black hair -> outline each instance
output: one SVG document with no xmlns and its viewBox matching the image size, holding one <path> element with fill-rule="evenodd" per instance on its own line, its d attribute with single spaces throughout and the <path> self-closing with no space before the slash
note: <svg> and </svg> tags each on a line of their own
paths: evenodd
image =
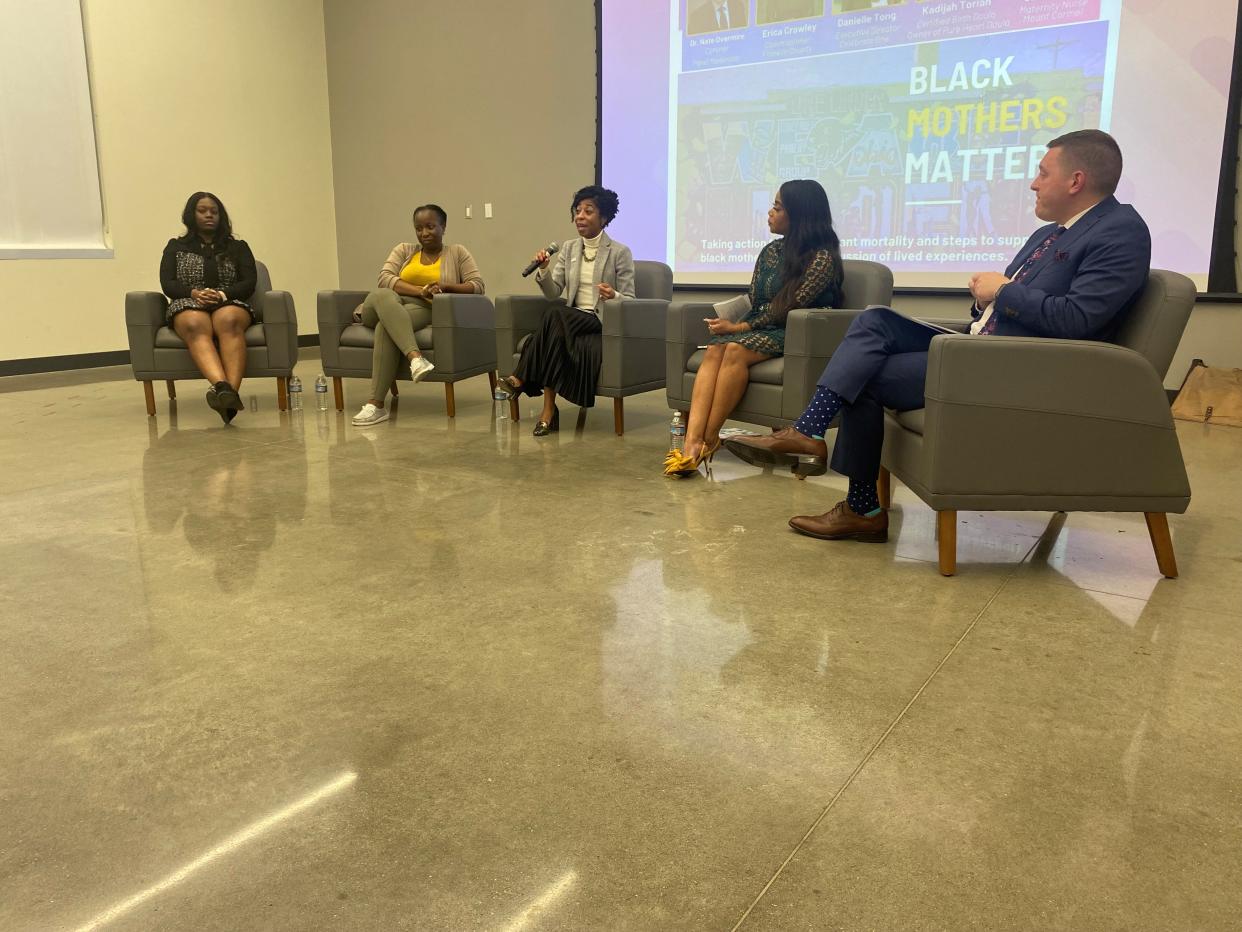
<svg viewBox="0 0 1242 932">
<path fill-rule="evenodd" d="M 614 191 L 597 185 L 590 185 L 580 189 L 575 193 L 571 208 L 571 220 L 582 200 L 593 200 L 603 221 L 602 226 L 605 227 L 615 218 L 619 211 L 619 197 Z"/>
<path fill-rule="evenodd" d="M 447 228 L 447 214 L 443 208 L 433 203 L 417 206 L 412 213 L 412 222 L 416 222 L 414 219 L 419 212 L 426 210 L 431 211 L 437 215 L 443 228 Z"/>
<path fill-rule="evenodd" d="M 789 227 L 784 239 L 782 278 L 784 283 L 773 299 L 771 306 L 774 313 L 783 321 L 793 307 L 794 296 L 812 258 L 817 251 L 827 249 L 832 256 L 837 284 L 841 283 L 844 277 L 839 238 L 833 227 L 829 200 L 823 187 L 815 180 L 790 180 L 781 185 L 779 192 L 782 204 L 789 220 Z"/>
<path fill-rule="evenodd" d="M 1087 187 L 1096 194 L 1111 195 L 1116 191 L 1122 172 L 1123 162 L 1120 147 L 1112 136 L 1098 129 L 1087 129 L 1068 133 L 1051 140 L 1047 145 L 1047 149 L 1062 148 L 1066 165 L 1072 171 L 1083 171 L 1087 177 Z"/>
<path fill-rule="evenodd" d="M 219 217 L 217 225 L 215 241 L 217 245 L 223 245 L 229 242 L 233 237 L 231 223 L 228 213 L 220 199 L 210 192 L 199 191 L 191 195 L 187 201 L 182 214 L 182 221 L 186 229 L 188 236 L 197 236 L 199 232 L 196 221 L 196 209 L 198 201 L 204 198 L 211 198 L 217 206 Z"/>
</svg>

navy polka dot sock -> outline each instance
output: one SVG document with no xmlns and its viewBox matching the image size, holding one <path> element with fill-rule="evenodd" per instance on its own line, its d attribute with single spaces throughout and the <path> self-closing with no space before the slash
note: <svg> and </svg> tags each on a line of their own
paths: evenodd
<svg viewBox="0 0 1242 932">
<path fill-rule="evenodd" d="M 839 412 L 844 404 L 844 398 L 829 389 L 819 386 L 803 413 L 793 425 L 795 429 L 806 436 L 818 439 L 823 437 L 829 425 Z"/>
<path fill-rule="evenodd" d="M 850 478 L 846 500 L 847 504 L 856 514 L 871 517 L 881 512 L 877 489 L 875 482 L 862 482 Z"/>
</svg>

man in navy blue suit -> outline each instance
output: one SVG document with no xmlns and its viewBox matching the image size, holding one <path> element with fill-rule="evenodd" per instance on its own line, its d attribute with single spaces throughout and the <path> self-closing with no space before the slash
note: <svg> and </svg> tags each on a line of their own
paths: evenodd
<svg viewBox="0 0 1242 932">
<path fill-rule="evenodd" d="M 1032 235 L 1004 273 L 984 272 L 971 277 L 972 333 L 1110 341 L 1144 289 L 1150 265 L 1150 235 L 1145 223 L 1132 206 L 1120 204 L 1113 195 L 1122 172 L 1122 154 L 1113 137 L 1099 130 L 1079 130 L 1051 140 L 1031 188 L 1036 194 L 1035 214 L 1049 223 Z M 808 472 L 825 471 L 826 445 L 822 436 L 838 413 L 842 416 L 830 468 L 850 478 L 847 498 L 823 515 L 793 517 L 789 525 L 800 533 L 825 540 L 887 541 L 888 515 L 879 505 L 876 487 L 880 466 L 884 407 L 901 411 L 923 408 L 928 348 L 938 331 L 887 308 L 871 308 L 855 319 L 821 376 L 815 395 L 796 423 L 765 438 L 730 439 L 725 445 L 738 457 L 755 465 L 802 465 Z"/>
</svg>

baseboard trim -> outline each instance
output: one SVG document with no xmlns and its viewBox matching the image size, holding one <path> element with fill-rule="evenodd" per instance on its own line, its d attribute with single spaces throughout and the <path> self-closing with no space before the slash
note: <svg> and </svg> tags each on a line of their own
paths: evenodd
<svg viewBox="0 0 1242 932">
<path fill-rule="evenodd" d="M 7 360 L 0 360 L 0 377 L 9 376 L 103 367 L 130 364 L 130 355 L 128 350 Z"/>
<path fill-rule="evenodd" d="M 95 368 L 130 364 L 130 354 L 128 350 L 113 351 L 7 360 L 0 360 L 0 377 Z M 298 347 L 316 347 L 320 344 L 318 334 L 298 335 Z"/>
</svg>

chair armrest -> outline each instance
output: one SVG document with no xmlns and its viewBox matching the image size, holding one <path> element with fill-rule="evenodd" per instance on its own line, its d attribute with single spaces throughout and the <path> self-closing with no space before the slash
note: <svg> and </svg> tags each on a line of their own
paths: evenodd
<svg viewBox="0 0 1242 932">
<path fill-rule="evenodd" d="M 264 294 L 262 323 L 267 347 L 269 364 L 272 368 L 292 370 L 298 358 L 296 309 L 292 295 L 284 291 L 269 291 Z"/>
<path fill-rule="evenodd" d="M 336 369 L 341 367 L 340 356 L 340 339 L 343 332 L 352 321 L 352 313 L 366 297 L 367 291 L 324 290 L 317 293 L 317 320 L 321 358 L 325 366 Z"/>
<path fill-rule="evenodd" d="M 125 317 L 131 364 L 137 378 L 139 373 L 151 373 L 155 371 L 155 359 L 154 354 L 156 334 L 164 324 L 168 300 L 161 292 L 127 292 L 125 302 Z"/>
<path fill-rule="evenodd" d="M 1108 343 L 1029 337 L 951 335 L 933 337 L 929 351 L 925 394 L 928 401 L 946 405 L 975 405 L 1135 422 L 1158 427 L 1173 427 L 1170 408 L 1161 380 L 1149 362 L 1134 350 Z"/>
<path fill-rule="evenodd" d="M 598 386 L 602 393 L 631 391 L 639 387 L 648 390 L 664 386 L 666 377 L 666 363 L 664 346 L 670 302 L 662 299 L 643 299 L 616 298 L 605 301 L 601 307 L 602 357 Z"/>
<path fill-rule="evenodd" d="M 541 326 L 544 314 L 552 301 L 544 296 L 518 295 L 498 296 L 495 302 L 496 327 L 519 331 L 523 334 L 533 332 Z"/>
<path fill-rule="evenodd" d="M 604 337 L 630 337 L 663 341 L 666 333 L 670 302 L 662 299 L 615 298 L 603 302 L 600 309 L 602 329 Z"/>
<path fill-rule="evenodd" d="M 338 336 L 341 331 L 352 322 L 353 311 L 364 301 L 368 293 L 363 291 L 325 290 L 317 293 L 317 320 L 321 334 L 334 327 Z"/>
<path fill-rule="evenodd" d="M 689 399 L 680 397 L 684 394 L 684 376 L 688 362 L 699 346 L 707 343 L 710 334 L 704 320 L 715 316 L 712 304 L 700 302 L 680 302 L 671 304 L 666 315 L 665 342 L 665 383 L 670 407 L 687 407 Z"/>
<path fill-rule="evenodd" d="M 1184 511 L 1191 494 L 1169 405 L 1160 377 L 1147 359 L 1132 350 L 1112 344 L 1044 338 L 954 335 L 934 336 L 929 349 L 922 448 L 917 462 L 901 458 L 902 443 L 893 452 L 898 476 L 913 469 L 926 490 L 943 496 L 990 496 L 1019 509 Z"/>
<path fill-rule="evenodd" d="M 818 308 L 814 309 L 794 309 L 789 312 L 786 323 L 786 355 L 797 355 L 822 357 L 825 364 L 839 345 L 849 327 L 862 311 L 851 309 Z"/>
<path fill-rule="evenodd" d="M 483 295 L 467 294 L 438 294 L 432 300 L 432 324 L 434 328 L 447 327 L 455 327 L 461 329 L 479 329 L 491 331 L 496 327 L 496 310 L 491 300 Z"/>
<path fill-rule="evenodd" d="M 495 303 L 495 332 L 497 369 L 502 376 L 511 374 L 518 343 L 522 338 L 540 327 L 547 309 L 553 302 L 548 297 L 525 295 L 503 295 L 497 297 Z"/>
<path fill-rule="evenodd" d="M 435 364 L 440 373 L 446 375 L 496 368 L 496 310 L 490 298 L 480 295 L 438 294 L 432 300 L 433 351 Z"/>
<path fill-rule="evenodd" d="M 168 301 L 165 295 L 159 292 L 134 291 L 126 293 L 125 304 L 125 318 L 127 326 L 152 327 L 156 329 L 164 325 Z"/>
<path fill-rule="evenodd" d="M 265 293 L 263 300 L 263 310 L 262 323 L 267 324 L 292 324 L 295 328 L 297 322 L 295 306 L 291 293 L 284 291 L 270 291 Z"/>
<path fill-rule="evenodd" d="M 815 391 L 816 384 L 828 362 L 842 341 L 848 328 L 862 311 L 855 309 L 791 309 L 786 320 L 785 363 L 781 408 L 783 418 L 793 420 L 799 417 Z"/>
<path fill-rule="evenodd" d="M 710 337 L 710 333 L 704 320 L 715 316 L 712 304 L 700 302 L 682 302 L 671 304 L 667 312 L 665 336 L 666 343 L 690 347 L 685 354 L 685 361 L 693 354 L 699 345 L 705 344 Z"/>
</svg>

